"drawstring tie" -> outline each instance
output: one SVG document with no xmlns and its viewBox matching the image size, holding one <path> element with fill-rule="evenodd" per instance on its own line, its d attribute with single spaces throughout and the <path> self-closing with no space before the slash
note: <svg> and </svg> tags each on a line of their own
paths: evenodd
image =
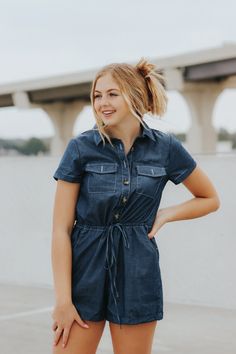
<svg viewBox="0 0 236 354">
<path fill-rule="evenodd" d="M 111 288 L 111 292 L 115 303 L 117 314 L 118 321 L 120 325 L 121 330 L 121 326 L 119 312 L 116 297 L 117 299 L 119 298 L 119 294 L 117 288 L 115 280 L 116 280 L 117 270 L 117 262 L 115 254 L 114 243 L 114 239 L 113 241 L 114 234 L 113 232 L 116 226 L 119 229 L 124 239 L 126 249 L 127 248 L 129 248 L 129 244 L 127 235 L 125 231 L 122 226 L 124 226 L 120 223 L 115 223 L 117 224 L 110 224 L 107 230 L 106 247 L 106 261 L 107 267 L 105 264 L 104 268 L 109 271 L 110 282 Z M 112 274 L 112 267 L 114 264 L 114 274 Z"/>
</svg>

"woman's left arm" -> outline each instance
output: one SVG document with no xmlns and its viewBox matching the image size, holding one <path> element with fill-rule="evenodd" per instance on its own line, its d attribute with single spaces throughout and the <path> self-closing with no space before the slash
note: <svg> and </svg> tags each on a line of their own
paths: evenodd
<svg viewBox="0 0 236 354">
<path fill-rule="evenodd" d="M 157 232 L 165 223 L 175 221 L 182 220 L 191 219 L 203 216 L 215 211 L 220 208 L 220 200 L 218 195 L 214 186 L 208 177 L 201 168 L 197 166 L 189 176 L 182 182 L 185 186 L 195 197 L 182 203 L 158 210 L 155 220 L 153 224 L 152 229 L 148 234 L 150 238 L 154 236 Z"/>
</svg>

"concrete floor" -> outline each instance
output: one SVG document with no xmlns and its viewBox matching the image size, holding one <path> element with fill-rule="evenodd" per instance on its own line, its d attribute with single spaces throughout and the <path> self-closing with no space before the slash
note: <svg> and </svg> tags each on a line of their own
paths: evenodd
<svg viewBox="0 0 236 354">
<path fill-rule="evenodd" d="M 164 314 L 164 319 L 158 323 L 155 334 L 152 354 L 236 354 L 236 311 L 205 307 L 165 303 Z M 53 303 L 53 291 L 50 289 L 3 284 L 0 284 L 0 354 L 51 354 L 53 334 L 51 327 L 52 321 L 51 314 Z M 109 330 L 109 325 L 107 321 L 98 349 L 97 354 L 113 354 L 112 345 Z"/>
</svg>

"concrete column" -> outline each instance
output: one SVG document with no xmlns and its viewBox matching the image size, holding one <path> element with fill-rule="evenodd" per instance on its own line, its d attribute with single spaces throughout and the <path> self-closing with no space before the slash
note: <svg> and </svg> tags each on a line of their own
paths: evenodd
<svg viewBox="0 0 236 354">
<path fill-rule="evenodd" d="M 214 106 L 217 99 L 219 95 L 222 91 L 222 88 L 218 86 L 209 84 L 203 85 L 197 84 L 187 88 L 187 87 L 180 91 L 187 103 L 189 108 L 192 120 L 190 128 L 187 134 L 187 143 L 189 150 L 193 153 L 212 153 L 216 152 L 217 133 L 212 123 Z"/>
<path fill-rule="evenodd" d="M 52 140 L 51 149 L 51 155 L 56 156 L 61 155 L 64 151 L 67 144 L 69 140 L 73 135 L 73 128 L 76 120 L 79 114 L 87 103 L 83 101 L 73 101 L 75 102 L 66 103 L 62 102 L 49 104 L 45 104 L 40 106 L 49 116 L 54 126 L 55 130 L 55 135 Z"/>
</svg>

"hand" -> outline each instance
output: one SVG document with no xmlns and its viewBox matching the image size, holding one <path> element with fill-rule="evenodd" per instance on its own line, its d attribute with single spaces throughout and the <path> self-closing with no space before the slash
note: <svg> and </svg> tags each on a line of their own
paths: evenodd
<svg viewBox="0 0 236 354">
<path fill-rule="evenodd" d="M 57 344 L 62 334 L 62 347 L 64 348 L 68 342 L 70 330 L 74 321 L 75 321 L 81 326 L 84 328 L 89 328 L 89 327 L 80 317 L 76 309 L 72 303 L 67 303 L 69 304 L 60 305 L 56 305 L 54 309 L 52 315 L 53 320 L 54 318 L 54 322 L 52 326 L 52 330 L 55 332 L 54 341 L 54 345 L 58 345 Z"/>
<path fill-rule="evenodd" d="M 169 213 L 167 209 L 167 208 L 165 209 L 161 209 L 157 211 L 156 217 L 152 226 L 152 228 L 150 232 L 148 233 L 148 237 L 151 238 L 155 236 L 156 236 L 157 231 L 167 222 L 169 221 Z"/>
</svg>

